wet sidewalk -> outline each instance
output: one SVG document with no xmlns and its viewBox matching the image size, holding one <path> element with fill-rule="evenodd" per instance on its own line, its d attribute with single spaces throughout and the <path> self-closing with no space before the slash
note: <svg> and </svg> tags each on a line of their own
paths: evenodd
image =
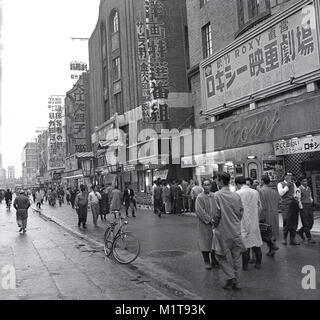
<svg viewBox="0 0 320 320">
<path fill-rule="evenodd" d="M 242 292 L 238 294 L 226 292 L 222 289 L 218 271 L 216 269 L 209 271 L 205 270 L 200 252 L 198 248 L 198 221 L 193 214 L 185 214 L 180 216 L 174 215 L 164 215 L 160 218 L 151 211 L 139 209 L 136 218 L 129 216 L 127 229 L 133 232 L 139 239 L 141 243 L 141 253 L 138 259 L 132 264 L 125 267 L 152 282 L 157 282 L 158 287 L 170 291 L 174 295 L 182 299 L 319 299 L 320 295 L 318 291 L 302 290 L 301 285 L 302 276 L 301 271 L 304 265 L 313 265 L 318 269 L 320 265 L 320 238 L 318 233 L 314 232 L 314 237 L 317 242 L 314 246 L 304 242 L 299 246 L 284 246 L 279 243 L 280 248 L 274 259 L 266 256 L 267 248 L 265 244 L 262 248 L 263 254 L 262 270 L 255 270 L 251 264 L 249 272 L 242 272 Z M 98 244 L 102 245 L 103 237 L 106 225 L 105 221 L 98 220 L 98 227 L 93 227 L 91 211 L 88 211 L 88 222 L 86 230 L 78 228 L 76 211 L 69 206 L 65 204 L 61 207 L 52 208 L 47 205 L 43 206 L 42 213 L 81 237 Z M 320 286 L 320 274 L 316 281 Z M 108 219 L 114 220 L 109 214 Z"/>
</svg>

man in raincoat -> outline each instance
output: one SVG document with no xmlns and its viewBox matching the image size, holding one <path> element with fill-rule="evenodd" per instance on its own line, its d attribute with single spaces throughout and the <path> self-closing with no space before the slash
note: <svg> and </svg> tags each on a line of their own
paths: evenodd
<svg viewBox="0 0 320 320">
<path fill-rule="evenodd" d="M 25 233 L 26 231 L 28 215 L 28 208 L 30 207 L 30 203 L 29 199 L 25 194 L 24 190 L 22 189 L 19 194 L 15 199 L 13 205 L 16 210 L 16 215 L 17 223 L 19 227 L 19 232 L 21 232 Z"/>
</svg>

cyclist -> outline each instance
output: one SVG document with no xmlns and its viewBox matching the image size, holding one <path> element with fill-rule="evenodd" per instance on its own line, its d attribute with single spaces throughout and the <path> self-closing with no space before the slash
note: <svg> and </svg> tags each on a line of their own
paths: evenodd
<svg viewBox="0 0 320 320">
<path fill-rule="evenodd" d="M 12 191 L 11 193 L 10 189 L 6 189 L 8 190 L 5 192 L 4 198 L 5 196 L 6 207 L 9 208 L 9 203 L 12 202 Z"/>
</svg>

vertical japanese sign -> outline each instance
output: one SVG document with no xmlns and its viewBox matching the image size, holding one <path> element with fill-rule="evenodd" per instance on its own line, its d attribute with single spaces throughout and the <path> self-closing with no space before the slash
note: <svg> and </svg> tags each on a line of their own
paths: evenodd
<svg viewBox="0 0 320 320">
<path fill-rule="evenodd" d="M 268 29 L 254 36 L 250 40 L 236 46 L 230 46 L 231 50 L 223 55 L 219 54 L 210 62 L 203 64 L 201 68 L 202 88 L 204 103 L 208 110 L 220 107 L 225 103 L 229 103 L 258 92 L 263 92 L 264 89 L 286 81 L 289 83 L 291 77 L 296 78 L 307 74 L 319 69 L 319 57 L 316 24 L 316 16 L 314 4 L 309 5 L 309 6 L 302 8 L 297 12 L 280 21 L 276 22 Z"/>
<path fill-rule="evenodd" d="M 49 122 L 49 129 L 48 127 L 49 134 L 49 149 L 48 170 L 60 169 L 65 167 L 65 158 L 66 154 L 65 149 L 65 123 L 64 96 L 50 96 L 48 100 Z"/>
<path fill-rule="evenodd" d="M 163 19 L 165 12 L 164 4 L 157 0 L 145 0 L 145 23 L 142 18 L 137 24 L 138 48 L 138 55 L 140 63 L 140 74 L 142 89 L 143 105 L 142 103 L 143 116 L 144 122 L 159 122 L 168 120 L 168 106 L 167 101 L 169 93 L 169 71 L 167 59 L 167 45 L 165 24 Z"/>
</svg>

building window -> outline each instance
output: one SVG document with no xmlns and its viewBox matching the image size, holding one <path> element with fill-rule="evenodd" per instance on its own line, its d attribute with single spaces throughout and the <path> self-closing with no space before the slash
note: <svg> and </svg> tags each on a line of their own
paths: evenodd
<svg viewBox="0 0 320 320">
<path fill-rule="evenodd" d="M 252 27 L 256 24 L 270 15 L 270 0 L 238 0 L 237 4 L 238 4 L 239 29 L 238 36 L 244 32 L 248 30 L 247 29 Z"/>
<path fill-rule="evenodd" d="M 112 24 L 112 33 L 115 33 L 119 31 L 119 16 L 118 11 L 115 10 L 112 15 L 112 20 L 111 18 Z"/>
<path fill-rule="evenodd" d="M 203 53 L 203 57 L 206 58 L 211 55 L 212 55 L 213 51 L 212 44 L 212 37 L 211 24 L 209 23 L 203 27 L 202 28 L 202 39 Z"/>
<path fill-rule="evenodd" d="M 107 58 L 106 45 L 106 31 L 105 24 L 103 23 L 101 23 L 101 43 L 102 57 L 104 62 Z"/>
<path fill-rule="evenodd" d="M 120 93 L 114 94 L 114 105 L 115 109 L 118 114 L 122 114 L 124 113 L 123 111 L 122 96 L 121 91 Z"/>
<path fill-rule="evenodd" d="M 112 67 L 113 81 L 119 80 L 121 77 L 121 68 L 120 57 L 118 57 L 112 60 Z"/>
<path fill-rule="evenodd" d="M 202 8 L 205 4 L 209 2 L 209 0 L 200 0 L 200 8 Z"/>
</svg>

